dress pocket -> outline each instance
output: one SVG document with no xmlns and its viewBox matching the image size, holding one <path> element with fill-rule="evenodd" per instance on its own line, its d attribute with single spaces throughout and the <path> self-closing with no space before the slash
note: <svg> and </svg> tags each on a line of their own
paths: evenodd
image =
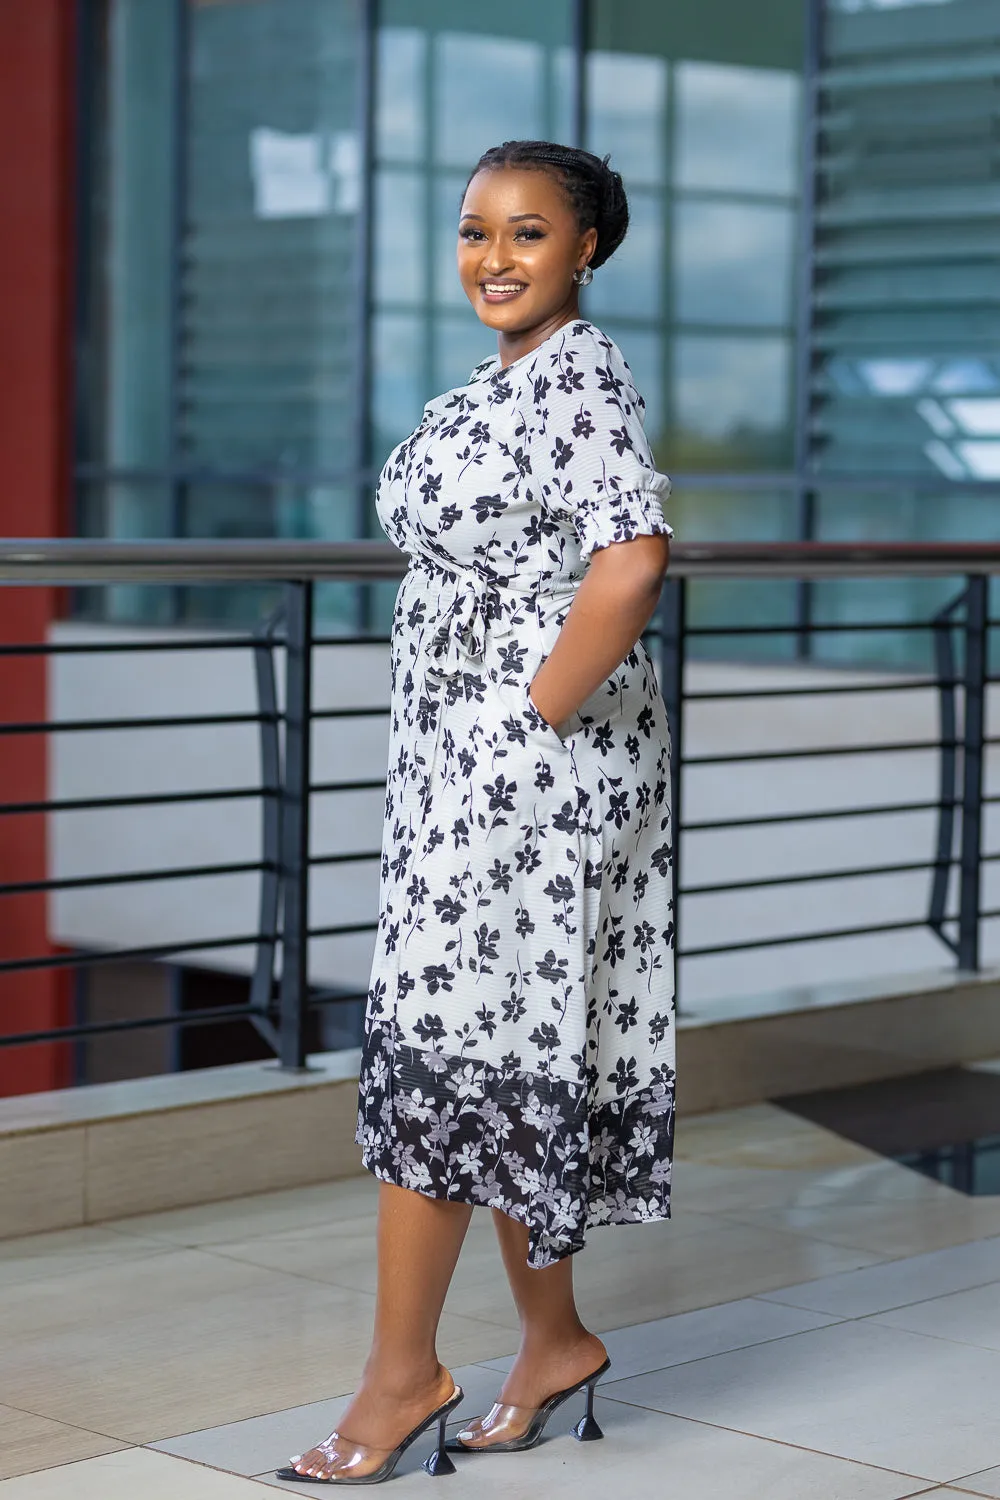
<svg viewBox="0 0 1000 1500">
<path fill-rule="evenodd" d="M 569 738 L 575 728 L 579 727 L 579 714 L 573 714 L 565 723 L 563 735 L 542 715 L 535 705 L 530 695 L 531 675 L 529 675 L 521 686 L 523 715 L 530 730 L 548 743 L 553 744 L 565 752 L 569 747 Z"/>
</svg>

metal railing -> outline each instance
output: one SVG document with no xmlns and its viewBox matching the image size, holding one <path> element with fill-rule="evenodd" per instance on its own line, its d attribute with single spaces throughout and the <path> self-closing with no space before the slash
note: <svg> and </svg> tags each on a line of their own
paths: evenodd
<svg viewBox="0 0 1000 1500">
<path fill-rule="evenodd" d="M 985 811 L 1000 800 L 984 786 L 987 757 L 1000 740 L 987 731 L 988 687 L 1000 679 L 990 672 L 990 577 L 1000 574 L 1000 544 L 678 544 L 674 547 L 669 578 L 644 638 L 653 643 L 672 728 L 677 953 L 679 960 L 924 928 L 934 933 L 964 971 L 979 968 L 984 923 L 1000 916 L 982 903 L 983 871 L 1000 853 L 984 849 Z M 259 880 L 256 930 L 213 938 L 82 952 L 35 954 L 0 961 L 0 975 L 128 961 L 160 962 L 203 951 L 250 947 L 253 960 L 246 1004 L 10 1033 L 0 1013 L 0 1047 L 71 1040 L 133 1029 L 249 1020 L 287 1069 L 305 1065 L 311 1012 L 365 996 L 335 993 L 310 984 L 309 941 L 375 930 L 377 922 L 312 925 L 309 916 L 310 876 L 316 866 L 379 859 L 379 850 L 315 855 L 310 846 L 312 798 L 333 792 L 370 792 L 384 786 L 384 777 L 317 782 L 311 763 L 312 727 L 319 721 L 385 714 L 388 708 L 315 708 L 312 677 L 318 650 L 376 642 L 380 637 L 321 636 L 314 631 L 314 585 L 321 580 L 371 581 L 398 578 L 408 559 L 383 542 L 97 543 L 86 541 L 17 541 L 0 545 L 0 585 L 281 583 L 285 603 L 252 634 L 127 638 L 80 642 L 52 641 L 0 647 L 0 657 L 248 650 L 253 654 L 257 701 L 255 711 L 0 723 L 0 749 L 9 736 L 256 726 L 261 779 L 250 785 L 0 804 L 0 847 L 10 817 L 248 800 L 259 803 L 261 858 L 0 884 L 0 899 L 106 886 L 253 874 Z M 689 589 L 697 580 L 867 578 L 889 575 L 962 579 L 954 598 L 928 621 L 809 622 L 810 633 L 929 630 L 935 671 L 891 681 L 786 683 L 691 691 L 685 679 L 693 642 L 736 635 L 764 637 L 801 631 L 802 624 L 694 627 L 689 619 Z M 937 696 L 937 731 L 932 738 L 691 754 L 686 743 L 686 720 L 696 705 L 757 699 L 786 700 L 930 691 Z M 686 817 L 685 779 L 697 768 L 783 764 L 841 756 L 906 755 L 917 751 L 937 756 L 937 793 L 933 798 L 695 818 Z M 685 882 L 685 846 L 693 835 L 930 812 L 937 826 L 925 859 L 857 863 L 848 868 L 780 871 L 750 879 Z M 685 947 L 685 904 L 693 898 L 834 881 L 915 874 L 928 876 L 926 908 L 905 920 L 841 925 Z"/>
</svg>

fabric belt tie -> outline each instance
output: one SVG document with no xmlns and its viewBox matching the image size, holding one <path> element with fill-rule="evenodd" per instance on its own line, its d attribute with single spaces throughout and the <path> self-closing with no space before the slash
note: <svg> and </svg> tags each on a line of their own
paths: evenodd
<svg viewBox="0 0 1000 1500">
<path fill-rule="evenodd" d="M 420 555 L 413 563 L 432 575 L 436 582 L 445 586 L 446 602 L 431 622 L 427 650 L 431 663 L 429 670 L 442 679 L 460 675 L 472 661 L 481 661 L 485 654 L 488 636 L 502 638 L 513 633 L 518 610 L 537 610 L 539 599 L 574 595 L 578 584 L 558 585 L 548 589 L 526 591 L 507 589 L 471 573 L 458 574 Z M 455 591 L 447 598 L 449 587 Z"/>
<path fill-rule="evenodd" d="M 431 660 L 431 671 L 441 678 L 457 676 L 474 660 L 483 660 L 488 635 L 502 637 L 513 632 L 513 612 L 517 605 L 529 602 L 525 596 L 510 591 L 510 605 L 502 608 L 503 592 L 495 585 L 468 574 L 458 576 L 452 596 L 431 622 L 431 633 L 427 650 Z M 420 563 L 435 573 L 439 582 L 449 584 L 454 576 L 453 570 L 438 569 L 432 564 Z M 490 618 L 488 608 L 491 594 L 495 603 L 494 618 Z"/>
</svg>

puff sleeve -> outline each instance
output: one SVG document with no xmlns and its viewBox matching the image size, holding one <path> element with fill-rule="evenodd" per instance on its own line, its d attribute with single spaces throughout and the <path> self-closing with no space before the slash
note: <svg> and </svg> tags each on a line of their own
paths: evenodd
<svg viewBox="0 0 1000 1500">
<path fill-rule="evenodd" d="M 657 471 L 643 425 L 644 403 L 635 387 L 628 366 L 616 345 L 588 323 L 571 324 L 533 368 L 531 389 L 524 398 L 531 401 L 531 464 L 545 510 L 569 520 L 576 533 L 582 558 L 586 560 L 595 549 L 646 534 L 674 535 L 662 509 L 671 487 L 669 477 Z"/>
</svg>

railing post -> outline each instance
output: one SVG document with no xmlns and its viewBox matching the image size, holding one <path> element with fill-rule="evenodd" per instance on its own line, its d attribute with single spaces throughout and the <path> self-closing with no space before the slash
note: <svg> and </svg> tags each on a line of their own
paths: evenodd
<svg viewBox="0 0 1000 1500">
<path fill-rule="evenodd" d="M 963 767 L 958 950 L 959 968 L 970 971 L 978 970 L 980 963 L 980 933 L 983 802 L 983 779 L 989 578 L 976 575 L 967 579 L 964 663 Z"/>
<path fill-rule="evenodd" d="M 686 632 L 686 604 L 687 582 L 681 577 L 665 581 L 662 597 L 663 627 L 661 650 L 661 683 L 670 725 L 671 747 L 671 828 L 673 851 L 675 971 L 675 1003 L 679 1009 L 680 990 L 679 967 L 676 957 L 680 939 L 681 800 L 682 792 L 684 678 Z"/>
<path fill-rule="evenodd" d="M 280 1063 L 283 1069 L 303 1069 L 306 1061 L 305 1031 L 308 991 L 309 851 L 311 761 L 310 746 L 312 703 L 312 632 L 313 586 L 310 581 L 286 585 L 285 748 L 281 801 L 282 948 L 282 965 L 279 1004 Z"/>
</svg>

